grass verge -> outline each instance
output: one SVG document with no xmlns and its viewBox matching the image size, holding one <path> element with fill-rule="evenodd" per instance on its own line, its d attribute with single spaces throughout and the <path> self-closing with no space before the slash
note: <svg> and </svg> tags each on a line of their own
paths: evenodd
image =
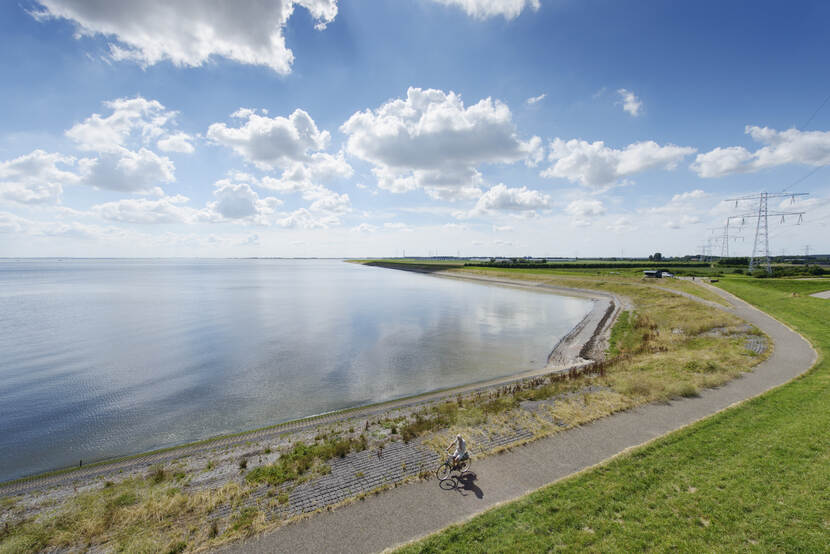
<svg viewBox="0 0 830 554">
<path fill-rule="evenodd" d="M 728 278 L 720 286 L 777 317 L 808 338 L 819 352 L 820 360 L 809 373 L 780 388 L 693 425 L 592 470 L 540 490 L 516 502 L 484 513 L 469 522 L 403 548 L 402 552 L 607 551 L 677 550 L 688 551 L 758 551 L 827 552 L 830 533 L 830 410 L 826 410 L 830 392 L 830 325 L 827 301 L 806 295 L 826 288 L 826 284 L 794 281 Z"/>
</svg>

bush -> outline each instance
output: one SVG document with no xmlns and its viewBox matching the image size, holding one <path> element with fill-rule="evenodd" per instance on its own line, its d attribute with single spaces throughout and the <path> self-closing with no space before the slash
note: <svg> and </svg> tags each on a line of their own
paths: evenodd
<svg viewBox="0 0 830 554">
<path fill-rule="evenodd" d="M 299 441 L 287 452 L 281 455 L 279 459 L 272 465 L 258 467 L 249 472 L 245 478 L 250 482 L 263 482 L 273 485 L 278 485 L 284 482 L 297 479 L 307 473 L 316 463 L 323 462 L 335 457 L 343 458 L 349 453 L 363 451 L 369 446 L 365 434 L 356 439 L 350 438 L 341 439 L 334 437 L 309 445 Z M 318 465 L 322 469 L 322 464 Z"/>
</svg>

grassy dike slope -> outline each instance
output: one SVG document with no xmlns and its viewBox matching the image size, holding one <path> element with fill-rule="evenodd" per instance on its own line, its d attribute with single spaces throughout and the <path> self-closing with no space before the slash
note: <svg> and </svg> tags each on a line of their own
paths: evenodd
<svg viewBox="0 0 830 554">
<path fill-rule="evenodd" d="M 570 550 L 617 551 L 679 549 L 685 551 L 794 551 L 825 552 L 830 550 L 830 334 L 830 302 L 807 295 L 828 288 L 830 281 L 762 280 L 731 277 L 720 282 L 723 288 L 777 317 L 810 340 L 819 353 L 819 361 L 810 372 L 788 384 L 734 408 L 725 411 L 596 468 L 540 490 L 520 500 L 485 513 L 468 522 L 404 548 L 405 552 L 465 551 L 486 552 Z"/>
</svg>

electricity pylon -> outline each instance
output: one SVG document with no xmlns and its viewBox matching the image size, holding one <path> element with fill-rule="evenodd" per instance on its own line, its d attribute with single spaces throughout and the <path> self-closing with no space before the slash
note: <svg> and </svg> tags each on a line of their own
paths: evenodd
<svg viewBox="0 0 830 554">
<path fill-rule="evenodd" d="M 809 193 L 774 193 L 760 192 L 762 193 L 729 199 L 726 201 L 734 201 L 737 209 L 739 201 L 758 200 L 758 213 L 750 213 L 734 216 L 729 219 L 741 219 L 743 225 L 747 219 L 756 218 L 756 229 L 752 255 L 749 266 L 750 274 L 759 264 L 759 257 L 767 273 L 771 275 L 771 265 L 769 251 L 769 231 L 768 220 L 770 216 L 781 217 L 781 223 L 785 222 L 785 216 L 798 216 L 797 224 L 802 223 L 805 212 L 786 212 L 778 211 L 770 212 L 768 208 L 768 199 L 773 198 L 791 198 L 791 203 L 795 202 L 796 197 L 808 197 Z"/>
<path fill-rule="evenodd" d="M 735 241 L 739 239 L 743 240 L 743 237 L 734 235 L 730 236 L 730 222 L 734 219 L 739 219 L 741 216 L 731 216 L 727 218 L 723 227 L 714 227 L 708 229 L 713 233 L 717 232 L 719 233 L 712 238 L 715 243 L 720 243 L 721 249 L 720 258 L 729 258 L 729 244 L 730 240 Z"/>
</svg>

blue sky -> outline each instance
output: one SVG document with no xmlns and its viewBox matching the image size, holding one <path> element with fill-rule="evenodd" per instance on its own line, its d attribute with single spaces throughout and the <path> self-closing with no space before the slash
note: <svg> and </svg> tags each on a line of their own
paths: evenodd
<svg viewBox="0 0 830 554">
<path fill-rule="evenodd" d="M 25 0 L 0 7 L 0 256 L 324 256 L 477 255 L 598 256 L 696 253 L 728 216 L 754 209 L 722 201 L 737 195 L 780 190 L 816 170 L 791 190 L 810 192 L 809 198 L 773 207 L 808 213 L 800 226 L 792 219 L 770 226 L 773 253 L 830 252 L 830 185 L 830 102 L 811 117 L 829 95 L 827 2 L 647 2 L 540 0 L 318 0 L 251 2 L 137 0 L 129 3 L 86 0 Z M 730 253 L 749 254 L 753 232 L 745 227 Z"/>
</svg>

